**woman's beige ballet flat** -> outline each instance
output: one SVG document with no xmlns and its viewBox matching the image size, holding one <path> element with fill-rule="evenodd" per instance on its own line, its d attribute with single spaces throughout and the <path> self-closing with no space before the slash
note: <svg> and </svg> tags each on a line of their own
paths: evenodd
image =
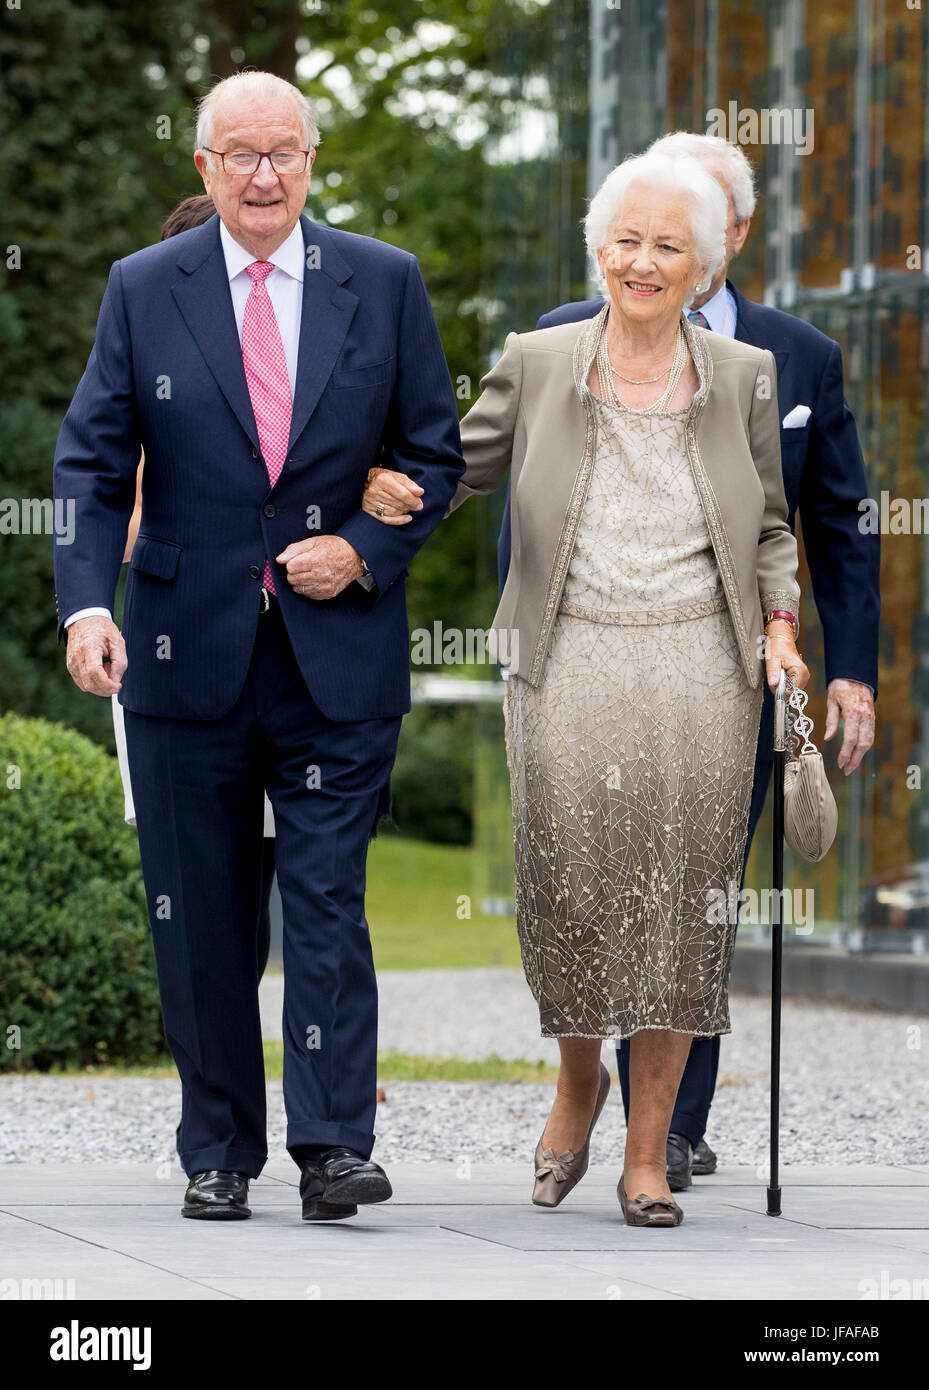
<svg viewBox="0 0 929 1390">
<path fill-rule="evenodd" d="M 679 1226 L 684 1218 L 683 1210 L 672 1198 L 652 1197 L 642 1193 L 630 1200 L 625 1192 L 623 1176 L 618 1183 L 617 1193 L 626 1223 L 632 1226 L 643 1226 L 666 1227 Z"/>
<path fill-rule="evenodd" d="M 585 1142 L 582 1148 L 576 1155 L 567 1149 L 557 1158 L 551 1148 L 543 1148 L 541 1138 L 535 1152 L 535 1183 L 532 1198 L 533 1204 L 549 1208 L 555 1208 L 581 1180 L 588 1168 L 590 1138 L 605 1103 L 611 1085 L 609 1073 L 602 1063 L 599 1092 Z"/>
</svg>

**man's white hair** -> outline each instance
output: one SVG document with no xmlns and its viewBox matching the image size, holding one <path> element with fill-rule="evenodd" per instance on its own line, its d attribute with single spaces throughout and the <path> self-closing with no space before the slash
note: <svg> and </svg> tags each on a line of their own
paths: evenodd
<svg viewBox="0 0 929 1390">
<path fill-rule="evenodd" d="M 694 238 L 697 263 L 706 267 L 701 284 L 694 287 L 692 294 L 706 290 L 714 276 L 726 263 L 726 228 L 728 220 L 728 205 L 721 186 L 698 161 L 685 154 L 674 155 L 648 150 L 644 154 L 629 156 L 608 174 L 590 203 L 585 222 L 585 234 L 591 273 L 602 291 L 606 289 L 606 280 L 600 268 L 596 252 L 606 245 L 612 231 L 622 217 L 627 189 L 633 184 L 644 184 L 671 190 L 678 194 Z"/>
<path fill-rule="evenodd" d="M 291 101 L 297 105 L 303 122 L 304 148 L 311 149 L 318 147 L 320 139 L 315 110 L 309 100 L 296 86 L 273 73 L 262 71 L 246 71 L 231 75 L 214 85 L 198 104 L 195 149 L 203 151 L 212 148 L 215 109 L 219 102 L 240 94 L 261 99 Z M 211 156 L 206 155 L 209 167 L 214 168 Z"/>
<path fill-rule="evenodd" d="M 648 151 L 672 154 L 686 154 L 698 159 L 707 168 L 721 173 L 732 197 L 737 220 L 741 222 L 753 216 L 756 205 L 756 197 L 753 167 L 741 148 L 721 137 L 685 131 L 676 131 L 660 137 L 648 147 Z"/>
</svg>

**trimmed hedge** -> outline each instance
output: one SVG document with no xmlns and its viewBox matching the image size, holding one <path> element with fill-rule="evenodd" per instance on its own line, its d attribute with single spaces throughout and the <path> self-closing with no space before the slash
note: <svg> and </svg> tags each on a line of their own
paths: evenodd
<svg viewBox="0 0 929 1390">
<path fill-rule="evenodd" d="M 474 754 L 474 710 L 470 707 L 415 705 L 403 721 L 396 760 L 391 778 L 392 817 L 399 831 L 411 837 L 441 844 L 469 845 L 472 837 L 473 762 Z"/>
<path fill-rule="evenodd" d="M 0 774 L 3 800 L 0 839 L 0 1067 L 44 1070 L 57 1066 L 163 1061 L 166 1057 L 153 953 L 135 829 L 124 822 L 122 789 L 116 760 L 85 736 L 60 724 L 8 714 L 0 718 Z"/>
</svg>

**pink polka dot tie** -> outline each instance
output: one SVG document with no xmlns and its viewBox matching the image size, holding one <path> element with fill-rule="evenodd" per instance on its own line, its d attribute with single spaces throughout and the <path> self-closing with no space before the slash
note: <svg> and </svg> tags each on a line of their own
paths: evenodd
<svg viewBox="0 0 929 1390">
<path fill-rule="evenodd" d="M 242 330 L 242 348 L 244 367 L 262 453 L 272 487 L 277 482 L 286 459 L 292 412 L 292 403 L 286 360 L 279 328 L 265 281 L 274 267 L 270 262 L 256 261 L 245 268 L 253 282 L 245 307 Z M 263 583 L 272 594 L 276 594 L 269 558 L 266 556 Z"/>
</svg>

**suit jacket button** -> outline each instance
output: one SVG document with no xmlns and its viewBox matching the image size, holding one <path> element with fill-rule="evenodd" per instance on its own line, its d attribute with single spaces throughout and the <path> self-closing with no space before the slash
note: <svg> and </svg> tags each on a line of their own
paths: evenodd
<svg viewBox="0 0 929 1390">
<path fill-rule="evenodd" d="M 258 449 L 252 448 L 252 456 L 254 460 L 259 460 L 261 456 Z"/>
<path fill-rule="evenodd" d="M 276 514 L 276 508 L 273 504 L 269 503 L 263 507 L 263 512 L 265 517 L 270 518 L 274 517 Z"/>
<path fill-rule="evenodd" d="M 249 577 L 254 580 L 261 578 L 262 571 L 260 567 L 256 565 L 249 565 Z"/>
</svg>

